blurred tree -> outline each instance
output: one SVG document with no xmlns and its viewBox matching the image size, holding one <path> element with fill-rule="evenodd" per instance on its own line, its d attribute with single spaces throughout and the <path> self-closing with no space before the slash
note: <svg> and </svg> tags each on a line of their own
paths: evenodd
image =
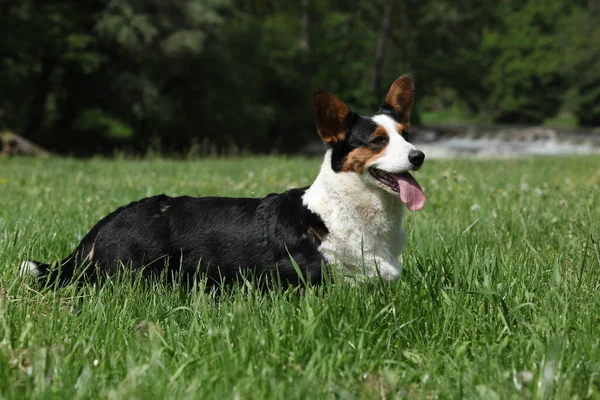
<svg viewBox="0 0 600 400">
<path fill-rule="evenodd" d="M 540 123 L 545 119 L 555 115 L 561 106 L 568 87 L 568 82 L 561 68 L 564 51 L 562 44 L 560 26 L 557 22 L 570 13 L 575 5 L 571 0 L 527 0 L 506 0 L 497 7 L 503 21 L 499 29 L 486 33 L 483 45 L 486 55 L 493 63 L 487 79 L 491 92 L 488 108 L 496 122 Z"/>
<path fill-rule="evenodd" d="M 163 150 L 185 151 L 196 142 L 206 151 L 294 151 L 315 138 L 311 94 L 318 89 L 332 91 L 358 112 L 372 112 L 381 102 L 389 84 L 402 73 L 412 73 L 417 83 L 417 103 L 412 122 L 416 124 L 423 97 L 453 102 L 475 114 L 487 113 L 497 121 L 537 123 L 554 115 L 561 106 L 572 111 L 583 125 L 600 124 L 600 44 L 591 38 L 599 37 L 600 2 L 587 0 L 505 0 L 501 2 L 481 2 L 474 0 L 302 0 L 298 2 L 275 0 L 95 0 L 76 2 L 68 0 L 0 0 L 0 128 L 17 131 L 53 150 L 83 154 L 125 147 L 141 150 L 160 142 Z"/>
<path fill-rule="evenodd" d="M 395 2 L 394 0 L 387 0 L 384 6 L 383 13 L 383 19 L 379 36 L 376 53 L 373 65 L 373 68 L 370 87 L 373 93 L 381 93 L 381 77 L 385 54 L 386 47 L 391 28 L 393 7 Z"/>
<path fill-rule="evenodd" d="M 23 133 L 26 138 L 41 141 L 45 127 L 59 117 L 56 107 L 61 100 L 61 89 L 63 83 L 76 81 L 79 73 L 90 73 L 97 69 L 103 57 L 95 48 L 95 41 L 90 32 L 93 25 L 93 14 L 101 9 L 98 0 L 81 3 L 73 3 L 68 1 L 54 0 L 41 3 L 30 0 L 3 2 L 0 14 L 0 89 L 2 93 L 0 100 L 0 118 L 9 127 Z"/>
<path fill-rule="evenodd" d="M 192 96 L 203 83 L 202 68 L 192 72 L 189 66 L 202 56 L 209 36 L 224 21 L 219 11 L 229 3 L 225 0 L 183 0 L 168 2 L 157 0 L 111 0 L 101 14 L 95 28 L 107 47 L 107 52 L 112 62 L 107 68 L 113 107 L 107 104 L 107 109 L 120 114 L 125 121 L 134 128 L 136 145 L 144 147 L 157 139 L 175 148 L 182 148 L 197 131 L 197 122 L 190 123 L 190 118 L 202 113 L 200 108 L 189 115 L 181 115 L 181 104 L 187 100 L 194 101 Z"/>
<path fill-rule="evenodd" d="M 580 6 L 575 9 L 572 14 L 561 20 L 560 29 L 562 34 L 559 38 L 564 52 L 561 58 L 560 68 L 565 72 L 571 86 L 571 91 L 566 104 L 567 109 L 573 110 L 580 124 L 586 126 L 600 126 L 600 1 L 581 1 L 575 2 Z"/>
<path fill-rule="evenodd" d="M 493 3 L 470 0 L 407 0 L 395 3 L 389 35 L 389 47 L 383 67 L 381 87 L 377 93 L 379 99 L 387 89 L 387 84 L 401 73 L 412 73 L 417 83 L 417 100 L 429 96 L 439 96 L 440 92 L 453 92 L 456 100 L 467 107 L 473 113 L 480 112 L 485 99 L 488 95 L 484 81 L 490 62 L 480 51 L 482 36 L 498 22 L 495 13 L 497 6 Z M 370 7 L 364 11 L 372 24 L 376 24 L 382 13 L 377 11 L 375 7 Z M 416 101 L 416 113 L 413 113 L 413 123 L 418 123 L 420 101 Z"/>
</svg>

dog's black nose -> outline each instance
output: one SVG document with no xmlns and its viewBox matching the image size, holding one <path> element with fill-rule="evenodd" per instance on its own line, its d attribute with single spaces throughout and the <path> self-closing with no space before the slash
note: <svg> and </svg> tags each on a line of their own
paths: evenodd
<svg viewBox="0 0 600 400">
<path fill-rule="evenodd" d="M 417 167 L 420 167 L 423 163 L 425 158 L 425 154 L 421 151 L 417 150 L 411 150 L 409 153 L 408 158 L 411 163 Z"/>
</svg>

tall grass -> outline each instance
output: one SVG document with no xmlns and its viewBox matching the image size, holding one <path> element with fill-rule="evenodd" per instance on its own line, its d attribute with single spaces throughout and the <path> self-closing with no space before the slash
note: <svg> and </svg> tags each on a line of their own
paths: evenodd
<svg viewBox="0 0 600 400">
<path fill-rule="evenodd" d="M 131 160 L 0 159 L 0 396 L 10 398 L 341 398 L 582 398 L 600 398 L 600 203 L 600 159 L 589 157 L 541 158 L 494 161 L 427 161 L 422 171 L 415 173 L 429 198 L 425 210 L 406 215 L 407 245 L 401 259 L 405 268 L 400 280 L 392 284 L 373 282 L 362 285 L 335 284 L 325 287 L 261 293 L 244 284 L 223 295 L 128 281 L 78 289 L 74 285 L 56 290 L 40 290 L 32 281 L 19 279 L 16 267 L 23 259 L 53 261 L 67 255 L 95 222 L 118 206 L 151 194 L 257 196 L 310 184 L 318 170 L 319 160 L 266 157 L 191 161 Z"/>
</svg>

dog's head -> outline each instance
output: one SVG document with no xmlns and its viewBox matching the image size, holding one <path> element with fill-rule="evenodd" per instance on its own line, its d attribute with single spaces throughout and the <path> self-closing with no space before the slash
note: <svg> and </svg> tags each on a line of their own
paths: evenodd
<svg viewBox="0 0 600 400">
<path fill-rule="evenodd" d="M 400 196 L 401 201 L 405 203 L 411 211 L 421 210 L 425 203 L 425 197 L 419 185 L 408 171 L 420 169 L 426 155 L 407 141 L 409 119 L 414 99 L 414 83 L 411 75 L 403 75 L 393 83 L 386 97 L 383 107 L 374 115 L 360 115 L 350 110 L 344 103 L 331 93 L 318 91 L 314 96 L 314 106 L 319 134 L 325 143 L 331 150 L 331 167 L 335 173 L 356 173 L 368 184 Z"/>
</svg>

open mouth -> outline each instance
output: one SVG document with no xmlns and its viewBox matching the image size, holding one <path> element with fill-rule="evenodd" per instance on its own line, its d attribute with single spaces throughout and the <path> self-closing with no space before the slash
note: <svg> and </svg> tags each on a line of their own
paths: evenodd
<svg viewBox="0 0 600 400">
<path fill-rule="evenodd" d="M 369 168 L 370 173 L 375 179 L 395 192 L 399 192 L 400 188 L 396 177 L 397 175 L 393 175 L 386 172 L 382 170 L 375 168 Z M 407 171 L 404 174 L 410 175 Z"/>
<path fill-rule="evenodd" d="M 405 172 L 397 174 L 389 173 L 373 167 L 368 169 L 371 176 L 390 190 L 399 194 L 400 200 L 405 203 L 410 211 L 416 211 L 421 209 L 425 206 L 426 199 L 422 189 L 418 183 L 409 172 Z"/>
</svg>

